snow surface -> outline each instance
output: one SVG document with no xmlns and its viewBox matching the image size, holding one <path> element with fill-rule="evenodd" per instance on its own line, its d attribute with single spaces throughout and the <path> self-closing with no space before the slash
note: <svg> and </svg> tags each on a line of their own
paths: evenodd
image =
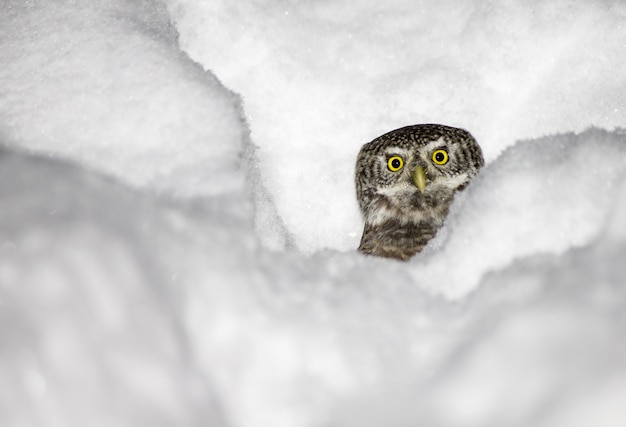
<svg viewBox="0 0 626 427">
<path fill-rule="evenodd" d="M 0 10 L 0 210 L 0 425 L 21 426 L 397 426 L 623 426 L 626 422 L 626 264 L 626 131 L 626 81 L 626 9 L 619 1 L 489 2 L 310 2 L 147 0 L 18 0 Z M 484 149 L 489 165 L 456 200 L 445 226 L 426 251 L 407 263 L 365 257 L 355 252 L 362 226 L 354 197 L 353 166 L 360 145 L 395 127 L 418 122 L 441 122 L 470 129 Z"/>
<path fill-rule="evenodd" d="M 403 0 L 387 2 L 341 0 L 305 2 L 283 1 L 170 0 L 182 47 L 194 59 L 217 74 L 222 82 L 242 96 L 253 142 L 259 146 L 262 175 L 278 211 L 297 247 L 307 253 L 325 248 L 350 250 L 359 244 L 361 229 L 351 176 L 359 146 L 390 130 L 414 123 L 443 123 L 468 129 L 479 141 L 488 162 L 516 141 L 569 131 L 580 132 L 593 125 L 606 128 L 623 127 L 626 114 L 623 95 L 626 90 L 626 6 L 623 1 L 507 1 L 503 2 Z M 260 222 L 259 234 L 269 242 L 282 241 Z"/>
<path fill-rule="evenodd" d="M 0 134 L 7 145 L 69 159 L 122 179 L 129 184 L 178 194 L 182 196 L 228 193 L 242 184 L 241 174 L 234 173 L 246 132 L 240 121 L 241 110 L 236 96 L 222 86 L 212 74 L 205 72 L 177 48 L 177 34 L 162 3 L 145 0 L 83 1 L 61 0 L 57 1 L 16 1 L 3 7 L 0 35 L 3 63 L 0 75 L 2 94 Z M 222 180 L 219 187 L 205 184 L 218 179 Z"/>
</svg>

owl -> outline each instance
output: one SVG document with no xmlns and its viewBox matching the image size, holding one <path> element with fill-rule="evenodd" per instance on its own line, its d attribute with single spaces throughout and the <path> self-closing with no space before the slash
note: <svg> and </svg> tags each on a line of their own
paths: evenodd
<svg viewBox="0 0 626 427">
<path fill-rule="evenodd" d="M 458 191 L 462 191 L 485 163 L 480 147 L 470 133 L 462 129 L 436 124 L 420 124 L 401 128 L 385 134 L 364 145 L 358 155 L 355 172 L 356 190 L 359 205 L 365 224 L 359 248 L 362 253 L 405 260 L 420 252 L 443 224 L 454 196 Z"/>
</svg>

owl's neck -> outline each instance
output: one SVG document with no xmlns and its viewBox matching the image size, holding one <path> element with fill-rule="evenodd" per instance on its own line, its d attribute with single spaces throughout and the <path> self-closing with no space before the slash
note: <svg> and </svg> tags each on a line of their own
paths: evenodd
<svg viewBox="0 0 626 427">
<path fill-rule="evenodd" d="M 442 226 L 442 222 L 433 218 L 429 218 L 418 222 L 402 223 L 394 219 L 390 219 L 379 224 L 370 224 L 366 223 L 360 245 L 358 249 L 364 253 L 383 257 L 407 260 L 417 253 L 421 251 L 426 245 L 435 235 L 438 229 Z"/>
</svg>

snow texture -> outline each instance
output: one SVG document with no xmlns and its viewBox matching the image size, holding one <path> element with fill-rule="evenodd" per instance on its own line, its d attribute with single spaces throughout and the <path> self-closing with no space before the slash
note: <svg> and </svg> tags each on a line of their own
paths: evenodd
<svg viewBox="0 0 626 427">
<path fill-rule="evenodd" d="M 359 146 L 390 130 L 414 123 L 443 123 L 468 129 L 479 141 L 488 162 L 516 141 L 567 131 L 580 132 L 593 125 L 609 129 L 624 126 L 626 81 L 622 78 L 626 65 L 626 7 L 622 1 L 508 1 L 504 2 L 403 0 L 387 2 L 341 0 L 306 2 L 256 0 L 241 2 L 225 1 L 170 0 L 181 44 L 192 58 L 217 74 L 226 85 L 242 96 L 253 141 L 259 146 L 260 167 L 279 214 L 298 248 L 307 253 L 325 248 L 349 250 L 358 245 L 361 229 L 351 176 Z M 282 239 L 260 221 L 259 234 L 268 241 Z"/>
<path fill-rule="evenodd" d="M 626 9 L 619 1 L 489 2 L 346 2 L 143 0 L 17 0 L 0 8 L 0 248 L 0 426 L 170 426 L 297 427 L 340 426 L 543 427 L 623 426 L 626 422 L 626 185 Z M 488 166 L 456 200 L 444 227 L 424 252 L 407 263 L 361 256 L 354 249 L 362 232 L 353 187 L 354 162 L 360 145 L 393 128 L 419 122 L 440 122 L 470 129 L 485 151 Z"/>
<path fill-rule="evenodd" d="M 211 73 L 205 72 L 177 48 L 177 32 L 171 24 L 163 4 L 148 0 L 48 1 L 13 1 L 3 7 L 0 30 L 3 66 L 0 72 L 2 91 L 0 134 L 6 145 L 68 159 L 121 179 L 134 186 L 148 187 L 182 196 L 224 194 L 242 186 L 241 174 L 235 172 L 245 132 L 241 124 L 238 98 L 222 86 Z M 207 184 L 219 180 L 220 186 Z"/>
</svg>

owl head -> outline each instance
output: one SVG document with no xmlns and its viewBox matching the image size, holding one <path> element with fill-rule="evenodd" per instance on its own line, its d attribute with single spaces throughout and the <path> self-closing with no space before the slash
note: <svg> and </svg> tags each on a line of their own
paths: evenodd
<svg viewBox="0 0 626 427">
<path fill-rule="evenodd" d="M 466 130 L 435 124 L 424 124 L 404 127 L 385 134 L 364 145 L 359 152 L 356 167 L 356 188 L 358 201 L 365 223 L 365 227 L 359 250 L 365 253 L 402 259 L 407 259 L 421 250 L 442 225 L 454 196 L 456 192 L 464 189 L 484 164 L 482 153 L 475 139 Z"/>
</svg>

